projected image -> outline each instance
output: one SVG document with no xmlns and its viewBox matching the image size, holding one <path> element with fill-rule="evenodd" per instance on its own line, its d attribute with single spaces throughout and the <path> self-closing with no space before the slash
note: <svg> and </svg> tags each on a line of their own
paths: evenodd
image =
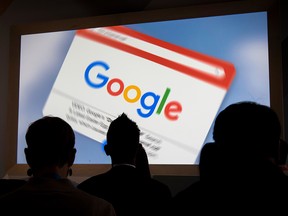
<svg viewBox="0 0 288 216">
<path fill-rule="evenodd" d="M 65 119 L 75 130 L 77 151 L 76 164 L 110 164 L 110 159 L 103 151 L 107 130 L 111 121 L 123 112 L 136 122 L 141 130 L 140 140 L 147 152 L 150 164 L 197 164 L 199 152 L 203 144 L 212 140 L 211 129 L 217 113 L 231 103 L 243 100 L 250 100 L 269 105 L 269 85 L 267 19 L 266 12 L 255 13 L 146 23 L 75 30 L 26 35 L 21 38 L 20 90 L 19 97 L 18 163 L 26 163 L 23 151 L 25 147 L 25 132 L 30 122 L 45 115 L 54 115 Z"/>
</svg>

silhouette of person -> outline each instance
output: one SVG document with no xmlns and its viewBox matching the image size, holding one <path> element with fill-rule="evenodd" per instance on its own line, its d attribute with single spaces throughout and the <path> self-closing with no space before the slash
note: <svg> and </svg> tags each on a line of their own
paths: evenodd
<svg viewBox="0 0 288 216">
<path fill-rule="evenodd" d="M 149 166 L 149 162 L 148 157 L 146 151 L 140 142 L 137 152 L 135 162 L 136 169 L 137 169 L 140 175 L 143 175 L 143 177 L 152 178 Z"/>
<path fill-rule="evenodd" d="M 70 215 L 81 216 L 85 215 L 102 216 L 115 216 L 115 212 L 113 206 L 108 202 L 77 189 L 75 185 L 66 177 L 71 174 L 71 167 L 73 164 L 76 152 L 75 146 L 75 137 L 74 132 L 69 124 L 60 118 L 49 116 L 45 116 L 30 124 L 26 133 L 26 137 L 27 148 L 25 148 L 25 154 L 27 162 L 30 168 L 27 172 L 31 176 L 26 184 L 16 190 L 1 197 L 0 202 L 1 210 L 15 216 L 17 214 L 22 215 Z"/>
<path fill-rule="evenodd" d="M 216 206 L 214 204 L 218 198 L 219 194 L 213 193 L 215 187 L 220 186 L 217 184 L 218 168 L 219 165 L 218 160 L 219 155 L 217 154 L 218 149 L 217 144 L 213 142 L 209 143 L 206 143 L 202 148 L 200 152 L 199 163 L 199 172 L 200 178 L 194 182 L 184 189 L 175 194 L 172 198 L 169 207 L 169 215 L 206 215 L 211 213 L 211 209 L 215 210 Z"/>
<path fill-rule="evenodd" d="M 215 143 L 204 146 L 201 152 L 199 164 L 200 170 L 200 186 L 196 189 L 192 186 L 185 190 L 173 204 L 180 209 L 191 209 L 187 211 L 206 215 L 212 209 L 215 214 L 219 213 L 224 214 L 243 214 L 248 212 L 260 214 L 270 212 L 277 214 L 285 211 L 287 200 L 288 184 L 287 177 L 279 167 L 277 163 L 277 158 L 279 158 L 279 144 L 281 133 L 281 126 L 277 115 L 274 110 L 267 106 L 248 101 L 244 101 L 230 105 L 220 112 L 216 118 L 213 130 L 213 138 Z M 188 208 L 187 204 L 189 197 L 191 204 Z"/>
<path fill-rule="evenodd" d="M 140 131 L 136 123 L 129 118 L 125 113 L 123 113 L 113 120 L 109 126 L 107 134 L 107 143 L 104 148 L 107 155 L 111 157 L 112 166 L 111 169 L 104 173 L 93 176 L 84 181 L 78 185 L 78 188 L 109 201 L 114 206 L 117 216 L 130 216 L 165 215 L 166 206 L 171 198 L 171 193 L 169 187 L 160 181 L 147 177 L 147 170 L 143 173 L 139 173 L 139 169 L 136 168 L 136 157 L 139 147 Z M 140 164 L 138 160 L 137 164 Z"/>
<path fill-rule="evenodd" d="M 285 197 L 287 193 L 287 177 L 278 165 L 279 151 L 279 145 L 281 134 L 281 125 L 278 117 L 275 111 L 270 107 L 253 102 L 243 101 L 229 106 L 218 114 L 215 122 L 213 134 L 213 138 L 218 145 L 221 153 L 220 169 L 222 178 L 220 179 L 225 183 L 226 195 L 233 197 L 246 195 L 245 201 L 241 202 L 243 210 L 250 208 L 255 210 L 262 209 L 264 213 L 271 209 L 275 212 L 277 210 L 283 210 L 281 204 L 287 203 L 288 200 L 279 197 Z"/>
<path fill-rule="evenodd" d="M 23 179 L 0 179 L 0 196 L 17 189 L 25 184 L 27 181 Z"/>
</svg>

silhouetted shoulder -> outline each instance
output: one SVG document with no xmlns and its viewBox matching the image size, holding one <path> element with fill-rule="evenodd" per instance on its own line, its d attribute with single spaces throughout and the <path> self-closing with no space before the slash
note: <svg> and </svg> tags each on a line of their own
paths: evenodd
<svg viewBox="0 0 288 216">
<path fill-rule="evenodd" d="M 21 187 L 22 186 L 27 183 L 27 181 L 22 179 L 0 179 L 0 196 L 7 193 L 15 190 Z"/>
<path fill-rule="evenodd" d="M 170 189 L 167 185 L 155 179 L 151 178 L 152 179 L 148 180 L 148 184 L 149 184 L 151 188 L 153 188 L 154 191 L 159 191 L 162 195 L 168 199 L 172 197 Z"/>
</svg>

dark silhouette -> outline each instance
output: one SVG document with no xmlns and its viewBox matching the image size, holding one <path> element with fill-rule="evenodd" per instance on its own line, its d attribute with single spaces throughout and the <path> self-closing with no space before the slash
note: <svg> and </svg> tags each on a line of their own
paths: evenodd
<svg viewBox="0 0 288 216">
<path fill-rule="evenodd" d="M 10 215 L 74 215 L 81 216 L 85 215 L 104 216 L 115 216 L 115 212 L 112 205 L 103 199 L 92 196 L 76 188 L 74 184 L 66 177 L 71 174 L 71 167 L 74 161 L 76 150 L 74 147 L 75 141 L 75 137 L 74 132 L 69 124 L 60 118 L 47 116 L 33 122 L 28 128 L 26 135 L 27 148 L 25 148 L 25 153 L 27 162 L 30 167 L 27 173 L 32 176 L 26 184 L 13 192 L 7 194 L 0 199 L 1 211 L 5 212 Z"/>
<path fill-rule="evenodd" d="M 219 113 L 215 121 L 213 136 L 215 143 L 204 145 L 201 154 L 199 163 L 200 173 L 200 181 L 192 185 L 175 196 L 171 206 L 174 212 L 176 208 L 181 209 L 191 213 L 205 215 L 212 211 L 213 213 L 230 214 L 256 213 L 260 214 L 272 211 L 274 215 L 284 212 L 288 201 L 287 197 L 288 189 L 288 184 L 287 177 L 280 168 L 278 164 L 279 156 L 279 144 L 281 132 L 281 126 L 277 115 L 270 107 L 252 102 L 246 101 L 230 105 Z"/>
<path fill-rule="evenodd" d="M 200 176 L 199 180 L 193 183 L 183 190 L 175 194 L 171 201 L 169 208 L 169 215 L 205 215 L 210 214 L 212 209 L 215 210 L 218 204 L 217 204 L 219 197 L 218 193 L 215 194 L 217 186 L 220 186 L 217 183 L 219 179 L 217 178 L 219 165 L 218 160 L 219 155 L 217 154 L 218 148 L 216 143 L 206 143 L 202 148 L 200 152 L 199 163 L 199 172 Z"/>
<path fill-rule="evenodd" d="M 105 149 L 107 155 L 110 155 L 112 163 L 112 167 L 108 172 L 91 177 L 78 185 L 79 188 L 89 193 L 103 198 L 112 203 L 115 209 L 117 216 L 142 216 L 165 215 L 168 202 L 170 201 L 171 195 L 169 188 L 164 184 L 152 178 L 147 177 L 147 170 L 143 173 L 139 173 L 139 171 L 136 167 L 136 157 L 139 147 L 140 131 L 136 123 L 129 118 L 124 113 L 111 122 L 107 134 L 107 144 L 104 149 Z M 140 163 L 138 160 L 137 164 L 145 164 L 145 161 Z"/>
<path fill-rule="evenodd" d="M 149 162 L 147 154 L 142 144 L 139 144 L 138 150 L 137 151 L 135 164 L 136 168 L 140 175 L 143 175 L 143 177 L 152 178 L 149 166 Z"/>
<path fill-rule="evenodd" d="M 23 179 L 0 179 L 0 196 L 1 196 L 7 193 L 15 190 L 19 188 L 24 185 L 27 181 Z"/>
</svg>

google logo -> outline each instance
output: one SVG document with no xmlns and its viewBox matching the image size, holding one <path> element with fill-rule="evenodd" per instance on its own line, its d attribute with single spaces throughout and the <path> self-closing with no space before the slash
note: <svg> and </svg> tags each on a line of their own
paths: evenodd
<svg viewBox="0 0 288 216">
<path fill-rule="evenodd" d="M 86 82 L 91 88 L 100 89 L 106 85 L 107 92 L 112 96 L 118 96 L 122 94 L 125 101 L 129 103 L 137 103 L 140 99 L 140 108 L 137 108 L 137 112 L 140 117 L 146 118 L 150 117 L 156 109 L 156 114 L 160 115 L 164 108 L 164 116 L 169 120 L 174 121 L 178 119 L 179 115 L 182 111 L 182 105 L 177 101 L 171 101 L 167 103 L 167 100 L 171 90 L 170 88 L 166 88 L 165 92 L 163 96 L 158 95 L 153 92 L 146 92 L 142 95 L 141 89 L 136 85 L 129 85 L 125 87 L 124 83 L 121 79 L 117 78 L 111 79 L 103 74 L 97 72 L 96 82 L 92 81 L 90 74 L 92 67 L 94 70 L 100 67 L 106 71 L 110 68 L 108 64 L 102 61 L 95 61 L 88 65 L 85 71 L 84 77 Z M 129 92 L 134 92 L 133 96 L 129 95 Z M 115 91 L 115 86 L 117 87 Z"/>
</svg>

